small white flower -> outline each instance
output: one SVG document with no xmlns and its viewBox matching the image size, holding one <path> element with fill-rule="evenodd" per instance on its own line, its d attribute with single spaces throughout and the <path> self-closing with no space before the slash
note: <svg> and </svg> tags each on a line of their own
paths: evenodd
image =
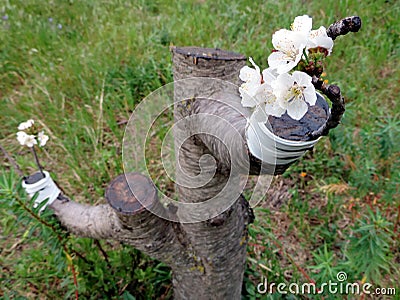
<svg viewBox="0 0 400 300">
<path fill-rule="evenodd" d="M 255 97 L 257 99 L 258 105 L 255 109 L 253 113 L 253 118 L 259 122 L 266 122 L 268 115 L 279 117 L 285 113 L 286 109 L 282 108 L 279 104 L 270 84 L 264 83 L 260 87 Z"/>
<path fill-rule="evenodd" d="M 332 51 L 333 45 L 334 44 L 332 38 L 330 38 L 327 34 L 326 29 L 323 25 L 317 30 L 313 30 L 310 32 L 308 41 L 307 45 L 307 49 L 320 47 L 324 48 L 328 50 L 328 54 L 329 56 Z"/>
<path fill-rule="evenodd" d="M 22 145 L 25 145 L 26 137 L 28 136 L 25 132 L 21 131 L 17 132 L 17 138 L 18 142 Z"/>
<path fill-rule="evenodd" d="M 266 68 L 268 69 L 263 70 L 262 75 L 263 81 L 268 84 L 270 85 L 276 78 L 279 74 L 275 71 L 277 70 L 270 68 Z"/>
<path fill-rule="evenodd" d="M 272 37 L 272 43 L 274 47 L 278 51 L 271 53 L 268 59 L 268 63 L 271 68 L 276 70 L 279 74 L 285 73 L 289 71 L 295 67 L 300 61 L 307 43 L 307 34 L 301 31 L 293 31 L 282 29 L 274 33 Z"/>
<path fill-rule="evenodd" d="M 316 30 L 312 30 L 312 18 L 307 15 L 302 15 L 304 16 L 299 16 L 295 18 L 294 22 L 291 26 L 292 31 L 300 31 L 306 34 L 308 38 L 307 45 L 307 49 L 320 47 L 324 48 L 328 50 L 328 56 L 331 52 L 333 47 L 333 40 L 327 35 L 326 28 L 323 26 Z"/>
<path fill-rule="evenodd" d="M 38 136 L 39 146 L 41 147 L 45 146 L 48 140 L 49 140 L 49 136 L 45 135 L 44 132 L 45 131 L 40 131 L 42 132 L 39 132 Z"/>
<path fill-rule="evenodd" d="M 315 89 L 312 83 L 312 78 L 304 72 L 294 71 L 292 75 L 285 73 L 278 76 L 276 80 L 272 82 L 271 86 L 279 104 L 282 108 L 286 109 L 289 116 L 294 119 L 299 120 L 305 115 L 308 109 L 307 102 L 310 106 L 315 105 L 317 97 L 316 94 Z"/>
<path fill-rule="evenodd" d="M 239 77 L 242 81 L 247 82 L 259 82 L 261 85 L 261 77 L 260 68 L 255 64 L 253 59 L 250 56 L 249 59 L 250 63 L 254 66 L 254 69 L 251 68 L 247 66 L 244 66 L 240 71 Z"/>
<path fill-rule="evenodd" d="M 262 76 L 260 72 L 260 68 L 256 65 L 250 56 L 249 60 L 254 67 L 254 69 L 247 66 L 244 66 L 240 71 L 239 77 L 244 83 L 239 87 L 239 91 L 242 98 L 242 102 L 241 102 L 244 107 L 253 107 L 257 105 L 256 99 L 254 97 L 262 83 Z"/>
<path fill-rule="evenodd" d="M 272 37 L 272 43 L 277 52 L 273 52 L 268 58 L 268 63 L 271 68 L 276 69 L 279 74 L 282 74 L 288 72 L 298 64 L 302 57 L 303 51 L 306 47 L 309 34 L 312 28 L 312 18 L 306 15 L 296 17 L 291 27 L 291 30 L 281 29 L 274 33 Z"/>
<path fill-rule="evenodd" d="M 260 86 L 257 92 L 255 97 L 258 101 L 256 102 L 260 103 L 260 107 L 264 113 L 261 113 L 255 110 L 254 114 L 255 119 L 261 122 L 265 120 L 265 114 L 270 115 L 277 117 L 281 116 L 285 113 L 286 109 L 283 108 L 278 104 L 277 99 L 273 92 L 271 84 L 276 79 L 277 75 L 276 71 L 270 68 L 269 68 L 262 71 L 263 79 L 264 83 Z"/>
<path fill-rule="evenodd" d="M 31 148 L 32 147 L 36 144 L 37 144 L 37 141 L 34 135 L 29 135 L 24 132 L 24 131 L 21 131 L 17 132 L 17 139 L 21 145 L 24 145 Z"/>
<path fill-rule="evenodd" d="M 321 47 L 328 50 L 328 56 L 331 52 L 333 47 L 333 40 L 326 34 L 326 28 L 322 26 L 317 30 L 312 30 L 312 18 L 306 15 L 296 17 L 291 27 L 291 30 L 281 29 L 274 33 L 272 37 L 272 41 L 274 48 L 278 51 L 272 52 L 268 58 L 268 63 L 271 68 L 276 69 L 279 74 L 287 73 L 295 67 L 297 66 L 301 59 L 304 51 L 313 48 Z"/>
<path fill-rule="evenodd" d="M 25 130 L 29 128 L 34 124 L 34 120 L 31 119 L 25 122 L 20 123 L 18 127 L 18 130 Z"/>
<path fill-rule="evenodd" d="M 242 99 L 242 106 L 247 107 L 254 108 L 252 115 L 253 119 L 259 122 L 265 122 L 269 115 L 280 117 L 285 111 L 285 109 L 281 108 L 277 102 L 276 96 L 272 92 L 271 82 L 276 79 L 277 74 L 276 71 L 270 68 L 264 70 L 261 76 L 259 67 L 252 62 L 255 67 L 255 70 L 250 68 L 242 70 L 247 72 L 248 75 L 244 76 L 243 71 L 241 78 L 248 80 L 239 89 Z"/>
</svg>

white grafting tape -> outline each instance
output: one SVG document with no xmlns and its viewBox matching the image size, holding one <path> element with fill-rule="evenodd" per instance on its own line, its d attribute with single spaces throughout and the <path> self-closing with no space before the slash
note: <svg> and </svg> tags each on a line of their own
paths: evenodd
<svg viewBox="0 0 400 300">
<path fill-rule="evenodd" d="M 22 186 L 26 191 L 31 198 L 37 193 L 39 193 L 37 198 L 35 200 L 34 204 L 34 208 L 35 208 L 44 201 L 48 200 L 46 204 L 41 208 L 40 212 L 44 210 L 47 206 L 54 202 L 57 197 L 61 191 L 57 186 L 52 179 L 50 175 L 47 171 L 43 171 L 45 178 L 42 179 L 35 183 L 29 184 L 22 180 Z"/>
</svg>

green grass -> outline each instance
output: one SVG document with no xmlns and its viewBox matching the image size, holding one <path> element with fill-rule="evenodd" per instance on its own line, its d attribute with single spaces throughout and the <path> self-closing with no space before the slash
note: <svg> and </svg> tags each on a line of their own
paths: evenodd
<svg viewBox="0 0 400 300">
<path fill-rule="evenodd" d="M 396 1 L 234 1 L 117 1 L 5 1 L 0 3 L 0 25 L 0 122 L 2 126 L 0 142 L 28 174 L 35 171 L 33 159 L 28 151 L 18 145 L 15 136 L 17 124 L 30 118 L 38 119 L 50 136 L 50 143 L 39 155 L 45 168 L 51 172 L 65 192 L 79 202 L 96 204 L 103 201 L 104 190 L 110 180 L 122 172 L 121 149 L 125 124 L 136 104 L 153 90 L 172 80 L 169 45 L 191 45 L 226 49 L 252 56 L 260 66 L 267 67 L 267 58 L 272 48 L 271 35 L 276 29 L 288 27 L 296 15 L 309 14 L 314 18 L 314 27 L 327 26 L 338 19 L 352 15 L 359 15 L 363 22 L 362 31 L 337 39 L 326 71 L 329 82 L 340 85 L 347 102 L 347 108 L 341 125 L 318 143 L 314 151 L 292 166 L 280 180 L 291 183 L 287 201 L 277 208 L 264 203 L 256 210 L 257 220 L 250 230 L 249 260 L 244 285 L 243 298 L 250 299 L 257 297 L 255 288 L 265 274 L 270 282 L 308 282 L 310 278 L 319 282 L 328 280 L 339 271 L 345 271 L 352 281 L 363 280 L 384 287 L 398 287 L 400 258 L 399 247 L 399 152 L 400 111 L 398 103 L 400 70 L 399 66 L 400 4 Z M 55 232 L 43 230 L 44 225 L 34 220 L 12 198 L 25 196 L 15 187 L 18 177 L 10 175 L 11 166 L 5 159 L 0 167 L 3 174 L 0 217 L 1 230 L 0 252 L 0 298 L 72 298 L 75 291 L 70 265 L 58 243 L 54 242 Z M 171 285 L 167 268 L 126 246 L 102 241 L 100 246 L 93 241 L 69 236 L 65 242 L 69 250 L 84 253 L 85 260 L 75 255 L 73 261 L 76 269 L 80 296 L 86 298 L 112 298 L 119 294 L 126 299 L 145 299 L 171 296 Z M 100 247 L 108 254 L 105 258 Z"/>
</svg>

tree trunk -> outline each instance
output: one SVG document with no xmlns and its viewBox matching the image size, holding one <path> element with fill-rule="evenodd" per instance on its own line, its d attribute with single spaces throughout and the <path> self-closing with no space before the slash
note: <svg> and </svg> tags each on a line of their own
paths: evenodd
<svg viewBox="0 0 400 300">
<path fill-rule="evenodd" d="M 202 267 L 194 272 L 187 269 L 176 270 L 173 275 L 175 299 L 240 299 L 245 262 L 247 239 L 247 225 L 250 221 L 245 199 L 241 196 L 230 199 L 229 194 L 224 193 L 218 197 L 228 180 L 229 174 L 239 180 L 239 174 L 230 173 L 230 165 L 223 162 L 220 157 L 216 157 L 213 152 L 223 148 L 221 146 L 210 150 L 200 137 L 210 135 L 222 139 L 228 135 L 230 131 L 225 130 L 225 126 L 220 127 L 216 123 L 213 129 L 219 129 L 224 131 L 213 130 L 208 126 L 202 126 L 216 116 L 221 116 L 214 112 L 204 118 L 199 118 L 198 104 L 226 88 L 227 83 L 238 84 L 238 72 L 246 62 L 246 57 L 237 54 L 218 50 L 189 47 L 185 48 L 173 48 L 173 57 L 175 92 L 175 136 L 177 164 L 177 187 L 180 201 L 186 203 L 195 203 L 204 202 L 214 198 L 214 204 L 204 211 L 190 211 L 188 214 L 177 212 L 180 219 L 186 221 L 182 223 L 182 227 L 197 258 Z M 213 176 L 209 176 L 209 181 L 202 180 L 210 174 L 205 169 L 212 167 Z M 232 204 L 222 208 L 218 205 L 226 202 Z M 211 212 L 213 219 L 207 220 L 210 215 L 204 216 L 207 212 Z M 214 78 L 205 82 L 199 77 Z M 196 80 L 181 80 L 195 76 Z M 206 183 L 199 186 L 198 181 Z M 239 141 L 244 141 L 241 135 Z M 207 161 L 212 155 L 213 159 Z M 192 98 L 187 98 L 192 94 Z M 207 221 L 197 221 L 203 219 Z"/>
<path fill-rule="evenodd" d="M 246 56 L 217 49 L 190 47 L 172 48 L 174 73 L 174 128 L 176 167 L 176 188 L 180 201 L 179 205 L 170 204 L 167 208 L 158 200 L 156 188 L 150 179 L 138 173 L 128 173 L 119 176 L 110 183 L 106 191 L 107 204 L 93 207 L 76 203 L 61 195 L 50 205 L 61 222 L 73 233 L 79 236 L 100 239 L 112 239 L 127 243 L 170 266 L 173 272 L 174 299 L 240 299 L 245 263 L 247 240 L 247 227 L 254 217 L 248 203 L 241 194 L 244 187 L 242 176 L 265 174 L 282 174 L 289 165 L 274 166 L 260 161 L 249 152 L 245 136 L 247 110 L 240 105 L 240 97 L 238 93 L 239 71 L 246 63 Z M 294 134 L 301 140 L 315 139 L 337 126 L 344 111 L 344 101 L 338 86 L 324 84 L 319 78 L 313 78 L 313 84 L 332 101 L 332 110 L 322 109 L 325 104 L 310 106 L 309 113 L 302 121 L 286 126 L 290 120 L 269 118 L 275 133 L 284 138 L 289 138 Z M 331 25 L 326 32 L 333 38 L 359 30 L 362 21 L 357 17 L 349 17 Z M 172 216 L 168 220 L 158 216 Z"/>
</svg>

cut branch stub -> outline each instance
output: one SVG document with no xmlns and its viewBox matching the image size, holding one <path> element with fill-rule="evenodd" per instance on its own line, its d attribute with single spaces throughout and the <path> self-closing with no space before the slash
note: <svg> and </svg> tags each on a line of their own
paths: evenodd
<svg viewBox="0 0 400 300">
<path fill-rule="evenodd" d="M 43 173 L 39 172 L 37 172 L 29 176 L 25 177 L 24 178 L 25 183 L 29 184 L 33 184 L 39 181 L 44 178 L 44 177 Z"/>
<path fill-rule="evenodd" d="M 247 56 L 233 52 L 212 48 L 190 47 L 171 47 L 171 51 L 173 55 L 174 80 L 176 81 L 181 79 L 193 77 L 201 77 L 216 78 L 230 82 L 238 85 L 240 81 L 238 76 L 240 68 L 246 65 Z"/>
<path fill-rule="evenodd" d="M 357 16 L 352 16 L 340 20 L 329 26 L 327 30 L 327 35 L 333 39 L 334 41 L 339 35 L 344 35 L 350 32 L 358 32 L 361 27 L 362 21 L 361 23 L 361 18 Z"/>
<path fill-rule="evenodd" d="M 309 107 L 307 112 L 301 120 L 295 120 L 289 117 L 286 112 L 283 116 L 278 118 L 273 116 L 269 116 L 269 121 L 271 125 L 273 133 L 285 139 L 289 140 L 306 141 L 311 139 L 307 136 L 311 132 L 316 132 L 320 128 L 326 126 L 327 121 L 329 116 L 329 107 L 325 99 L 321 95 L 317 94 L 317 100 L 315 105 Z M 313 136 L 315 140 L 318 136 Z"/>
<path fill-rule="evenodd" d="M 158 202 L 157 191 L 150 179 L 139 173 L 134 172 L 120 175 L 115 178 L 108 186 L 106 190 L 105 197 L 111 207 L 115 209 L 118 213 L 130 215 L 141 212 L 145 209 L 152 207 Z"/>
<path fill-rule="evenodd" d="M 184 55 L 193 58 L 193 62 L 196 66 L 199 58 L 206 59 L 216 59 L 224 61 L 241 60 L 247 60 L 246 56 L 241 54 L 229 51 L 222 50 L 217 48 L 204 48 L 189 46 L 187 47 L 172 47 L 171 50 L 175 53 Z"/>
</svg>

